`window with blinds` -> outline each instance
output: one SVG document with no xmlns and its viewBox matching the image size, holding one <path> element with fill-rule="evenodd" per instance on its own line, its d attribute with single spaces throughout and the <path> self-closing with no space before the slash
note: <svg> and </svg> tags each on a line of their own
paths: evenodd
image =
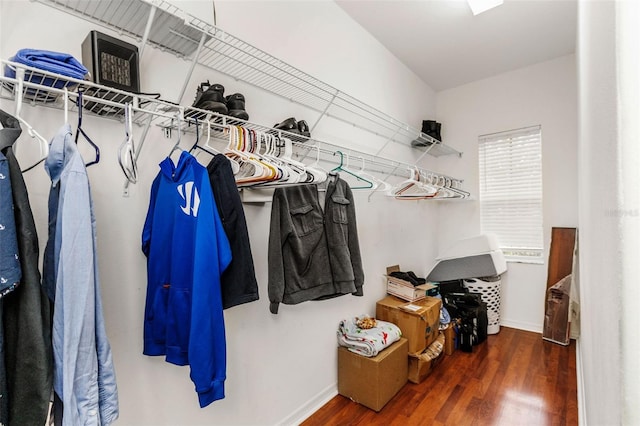
<svg viewBox="0 0 640 426">
<path fill-rule="evenodd" d="M 497 236 L 505 257 L 509 261 L 532 263 L 542 263 L 543 241 L 542 176 L 541 137 L 541 125 L 516 130 L 479 136 L 480 199 L 481 211 L 481 227 L 483 233 L 492 233 Z"/>
</svg>

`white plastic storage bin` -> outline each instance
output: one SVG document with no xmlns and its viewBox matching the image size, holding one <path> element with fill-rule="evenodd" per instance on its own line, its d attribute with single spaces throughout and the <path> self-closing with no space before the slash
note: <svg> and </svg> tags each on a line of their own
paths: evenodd
<svg viewBox="0 0 640 426">
<path fill-rule="evenodd" d="M 487 304 L 487 313 L 488 321 L 487 334 L 497 334 L 500 329 L 500 307 L 501 285 L 501 278 L 498 276 L 479 279 L 477 278 L 463 279 L 464 285 L 470 292 L 481 294 L 482 301 Z"/>
</svg>

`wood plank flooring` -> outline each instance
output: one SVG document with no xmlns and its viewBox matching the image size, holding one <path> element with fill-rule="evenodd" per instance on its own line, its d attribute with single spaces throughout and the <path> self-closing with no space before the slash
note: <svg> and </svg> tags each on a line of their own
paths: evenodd
<svg viewBox="0 0 640 426">
<path fill-rule="evenodd" d="M 487 341 L 475 347 L 471 354 L 456 350 L 452 356 L 446 356 L 426 380 L 419 384 L 407 383 L 393 399 L 378 413 L 339 395 L 334 398 L 304 422 L 301 426 L 358 425 L 531 425 L 577 425 L 578 421 L 575 340 L 566 347 L 542 340 L 541 334 L 502 327 L 497 335 L 489 335 Z"/>
</svg>

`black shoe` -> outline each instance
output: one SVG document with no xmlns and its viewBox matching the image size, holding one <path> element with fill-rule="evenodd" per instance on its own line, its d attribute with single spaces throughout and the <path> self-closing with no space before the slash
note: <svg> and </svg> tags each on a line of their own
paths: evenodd
<svg viewBox="0 0 640 426">
<path fill-rule="evenodd" d="M 422 127 L 422 133 L 423 133 L 441 142 L 442 140 L 440 133 L 441 129 L 441 124 L 433 120 L 424 120 Z"/>
<path fill-rule="evenodd" d="M 197 89 L 196 98 L 194 102 L 193 107 L 210 111 L 222 114 L 227 114 L 228 110 L 225 103 L 224 90 L 224 86 L 217 84 L 210 85 L 208 81 L 205 83 L 203 82 Z M 207 89 L 203 90 L 206 85 Z"/>
<path fill-rule="evenodd" d="M 442 141 L 441 132 L 441 128 L 442 124 L 436 121 L 435 130 L 431 135 L 432 137 L 441 142 Z"/>
<path fill-rule="evenodd" d="M 235 93 L 237 94 L 230 95 L 226 97 L 226 104 L 228 111 L 228 115 L 232 117 L 237 118 L 244 120 L 248 120 L 249 116 L 245 108 L 245 99 L 243 95 L 239 93 Z"/>
<path fill-rule="evenodd" d="M 292 117 L 290 117 L 280 123 L 274 125 L 274 129 L 286 131 L 291 133 L 300 134 L 296 120 Z"/>
<path fill-rule="evenodd" d="M 304 120 L 300 120 L 297 124 L 297 128 L 299 132 L 302 136 L 309 137 L 311 136 L 309 131 L 309 127 L 306 121 Z"/>
<path fill-rule="evenodd" d="M 431 132 L 435 131 L 435 127 L 436 121 L 432 120 L 423 120 L 422 125 L 422 133 L 428 134 L 428 136 Z"/>
</svg>

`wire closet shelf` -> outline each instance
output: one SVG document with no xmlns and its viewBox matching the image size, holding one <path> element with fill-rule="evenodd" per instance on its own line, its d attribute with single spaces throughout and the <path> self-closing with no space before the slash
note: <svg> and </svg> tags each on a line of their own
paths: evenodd
<svg viewBox="0 0 640 426">
<path fill-rule="evenodd" d="M 413 170 L 449 181 L 458 186 L 462 185 L 462 180 L 421 168 L 410 164 L 392 160 L 356 150 L 346 148 L 340 145 L 271 128 L 247 121 L 191 107 L 181 106 L 149 96 L 132 93 L 104 86 L 88 81 L 71 78 L 6 60 L 0 60 L 2 70 L 11 69 L 15 76 L 0 75 L 0 98 L 19 102 L 23 105 L 64 109 L 64 97 L 68 96 L 68 111 L 78 112 L 77 102 L 80 91 L 82 95 L 84 112 L 98 117 L 124 122 L 126 108 L 130 108 L 133 113 L 132 123 L 147 127 L 152 123 L 164 129 L 180 130 L 185 133 L 195 133 L 197 126 L 207 122 L 210 126 L 212 136 L 219 140 L 224 140 L 230 127 L 237 126 L 290 139 L 295 147 L 296 158 L 312 158 L 322 152 L 325 159 L 333 158 L 337 152 L 342 152 L 356 164 L 366 164 L 368 171 L 388 176 L 407 178 Z"/>
<path fill-rule="evenodd" d="M 390 142 L 413 146 L 426 151 L 431 156 L 454 155 L 462 156 L 460 152 L 375 108 L 313 77 L 306 73 L 214 26 L 186 13 L 172 4 L 162 0 L 103 0 L 99 1 L 75 0 L 37 0 L 43 3 L 140 40 L 182 58 L 191 58 L 199 64 L 304 106 L 320 113 L 317 123 L 324 117 L 331 117 L 384 138 Z"/>
</svg>

